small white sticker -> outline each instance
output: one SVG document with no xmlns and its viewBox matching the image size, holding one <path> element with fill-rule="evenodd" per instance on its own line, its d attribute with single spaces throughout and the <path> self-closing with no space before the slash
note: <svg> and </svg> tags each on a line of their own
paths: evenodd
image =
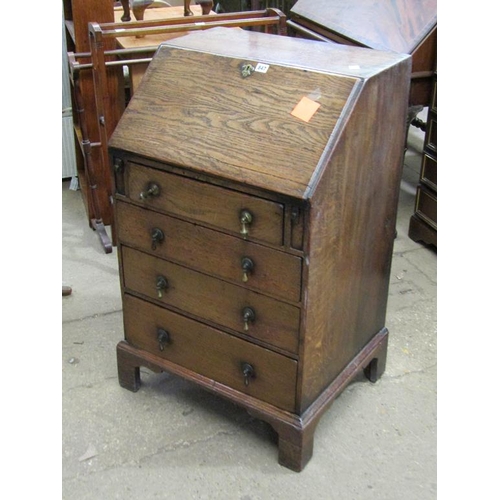
<svg viewBox="0 0 500 500">
<path fill-rule="evenodd" d="M 356 64 L 352 64 L 354 65 L 349 65 L 349 69 L 353 69 L 352 70 L 356 69 L 360 69 L 360 66 Z"/>
<path fill-rule="evenodd" d="M 195 22 L 194 24 L 198 26 L 201 26 L 207 24 L 204 22 Z"/>
<path fill-rule="evenodd" d="M 264 73 L 266 73 L 268 70 L 269 69 L 269 65 L 261 63 L 258 63 L 255 68 L 255 72 Z"/>
</svg>

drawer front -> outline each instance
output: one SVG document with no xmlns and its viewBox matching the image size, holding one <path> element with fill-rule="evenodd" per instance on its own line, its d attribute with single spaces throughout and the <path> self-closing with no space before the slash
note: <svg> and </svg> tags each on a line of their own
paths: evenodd
<svg viewBox="0 0 500 500">
<path fill-rule="evenodd" d="M 148 351 L 211 379 L 288 411 L 293 411 L 295 406 L 295 388 L 297 372 L 297 362 L 291 359 L 222 332 L 137 298 L 124 295 L 124 312 L 125 338 L 131 345 Z M 247 378 L 243 373 L 247 367 Z"/>
<path fill-rule="evenodd" d="M 124 281 L 124 287 L 191 314 L 201 319 L 205 319 L 285 350 L 292 353 L 298 353 L 298 335 L 300 319 L 300 309 L 236 285 L 225 282 L 172 263 L 126 247 L 122 247 L 122 257 Z M 157 291 L 158 279 L 164 280 L 162 290 Z"/>
<path fill-rule="evenodd" d="M 241 231 L 248 231 L 247 239 L 261 241 L 279 246 L 283 244 L 284 205 L 259 198 L 154 169 L 129 163 L 127 170 L 127 193 L 131 200 L 142 203 L 147 207 L 152 208 L 208 225 L 241 236 Z M 251 222 L 242 225 L 241 218 L 245 212 L 251 213 Z"/>
<path fill-rule="evenodd" d="M 436 152 L 437 152 L 437 120 L 432 116 L 427 125 L 428 129 L 426 132 L 425 142 L 425 146 Z"/>
<path fill-rule="evenodd" d="M 437 190 L 437 164 L 436 160 L 427 154 L 424 153 L 423 160 L 421 180 L 432 188 Z"/>
<path fill-rule="evenodd" d="M 437 113 L 437 81 L 436 79 L 433 89 L 431 104 L 431 110 L 435 113 Z"/>
<path fill-rule="evenodd" d="M 426 189 L 421 186 L 417 187 L 416 210 L 419 216 L 426 220 L 433 228 L 437 230 L 437 198 L 430 192 Z"/>
<path fill-rule="evenodd" d="M 118 201 L 116 205 L 116 216 L 119 241 L 126 244 L 154 254 L 160 257 L 175 261 L 190 267 L 251 288 L 261 290 L 271 295 L 297 302 L 300 302 L 301 282 L 301 258 L 194 224 Z"/>
</svg>

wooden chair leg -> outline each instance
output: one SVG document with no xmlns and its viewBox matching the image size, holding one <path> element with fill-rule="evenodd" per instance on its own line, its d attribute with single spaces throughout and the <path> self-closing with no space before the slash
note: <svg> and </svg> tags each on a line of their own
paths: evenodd
<svg viewBox="0 0 500 500">
<path fill-rule="evenodd" d="M 213 7 L 213 1 L 211 0 L 209 1 L 199 1 L 202 11 L 202 15 L 209 15 Z"/>
<path fill-rule="evenodd" d="M 124 12 L 121 18 L 122 23 L 123 22 L 126 22 L 131 21 L 130 11 L 130 7 L 129 0 L 121 0 L 121 4 Z"/>
</svg>

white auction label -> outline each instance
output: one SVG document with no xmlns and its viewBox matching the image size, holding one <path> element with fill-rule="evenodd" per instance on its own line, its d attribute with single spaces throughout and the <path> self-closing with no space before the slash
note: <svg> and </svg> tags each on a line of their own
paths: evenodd
<svg viewBox="0 0 500 500">
<path fill-rule="evenodd" d="M 266 73 L 268 70 L 269 69 L 269 65 L 261 63 L 258 63 L 255 68 L 255 72 L 264 73 Z"/>
</svg>

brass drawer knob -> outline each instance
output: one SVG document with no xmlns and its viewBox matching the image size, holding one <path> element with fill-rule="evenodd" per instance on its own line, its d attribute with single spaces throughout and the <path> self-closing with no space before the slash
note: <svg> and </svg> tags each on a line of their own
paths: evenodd
<svg viewBox="0 0 500 500">
<path fill-rule="evenodd" d="M 256 317 L 255 311 L 253 309 L 249 307 L 245 307 L 242 312 L 242 314 L 244 325 L 244 331 L 248 331 L 249 327 L 249 323 L 253 323 L 255 321 Z"/>
<path fill-rule="evenodd" d="M 244 378 L 245 387 L 246 386 L 250 385 L 249 384 L 250 379 L 252 379 L 256 376 L 254 367 L 251 364 L 244 362 L 241 364 L 241 368 Z"/>
<path fill-rule="evenodd" d="M 156 288 L 158 296 L 161 299 L 163 296 L 163 291 L 167 290 L 168 288 L 168 281 L 164 276 L 158 275 L 156 281 Z"/>
<path fill-rule="evenodd" d="M 149 183 L 145 191 L 143 191 L 139 194 L 139 198 L 144 201 L 145 200 L 152 197 L 156 197 L 160 195 L 160 190 L 159 186 L 155 183 Z"/>
<path fill-rule="evenodd" d="M 248 257 L 243 257 L 241 261 L 241 267 L 243 271 L 242 281 L 245 282 L 249 281 L 248 280 L 248 276 L 253 272 L 255 266 L 253 260 Z"/>
<path fill-rule="evenodd" d="M 251 212 L 246 209 L 242 209 L 240 213 L 240 219 L 241 227 L 240 234 L 246 239 L 249 233 L 249 228 L 248 226 L 252 223 L 253 219 L 253 216 Z"/>
<path fill-rule="evenodd" d="M 152 250 L 156 250 L 158 244 L 162 243 L 165 237 L 163 232 L 161 229 L 157 228 L 153 228 L 151 231 L 152 249 Z"/>
<path fill-rule="evenodd" d="M 157 338 L 159 345 L 159 351 L 163 351 L 165 347 L 165 345 L 170 344 L 170 340 L 171 341 L 169 332 L 161 328 L 158 328 L 157 333 Z"/>
</svg>

